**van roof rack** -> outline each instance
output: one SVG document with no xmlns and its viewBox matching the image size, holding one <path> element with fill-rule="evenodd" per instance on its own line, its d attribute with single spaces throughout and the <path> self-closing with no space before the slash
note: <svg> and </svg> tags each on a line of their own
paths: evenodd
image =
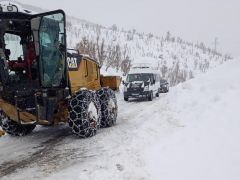
<svg viewBox="0 0 240 180">
<path fill-rule="evenodd" d="M 149 63 L 137 63 L 133 65 L 132 69 L 150 69 L 151 68 L 151 64 Z"/>
</svg>

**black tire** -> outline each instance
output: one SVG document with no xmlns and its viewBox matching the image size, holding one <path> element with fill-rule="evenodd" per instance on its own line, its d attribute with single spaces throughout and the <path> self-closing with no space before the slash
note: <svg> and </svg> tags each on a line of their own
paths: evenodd
<svg viewBox="0 0 240 180">
<path fill-rule="evenodd" d="M 90 137 L 95 135 L 100 126 L 101 114 L 100 107 L 100 103 L 96 93 L 83 89 L 85 90 L 81 90 L 74 95 L 69 101 L 68 109 L 69 111 L 68 118 L 68 122 L 71 129 L 74 134 L 82 138 L 85 138 Z"/>
<path fill-rule="evenodd" d="M 116 124 L 118 109 L 117 103 L 117 99 L 115 94 L 114 91 L 109 88 L 102 88 L 97 91 L 97 93 L 100 101 L 101 107 L 101 119 L 100 126 L 104 128 L 106 127 L 110 127 Z"/>
<path fill-rule="evenodd" d="M 18 123 L 12 120 L 2 111 L 0 111 L 0 124 L 3 130 L 10 135 L 15 136 L 24 136 L 29 134 L 33 131 L 36 126 L 37 125 L 32 124 L 24 125 Z"/>
<path fill-rule="evenodd" d="M 170 92 L 169 91 L 169 87 L 167 87 L 166 93 Z"/>
<path fill-rule="evenodd" d="M 159 97 L 159 93 L 156 93 L 156 97 Z"/>
<path fill-rule="evenodd" d="M 151 91 L 148 96 L 148 101 L 152 101 L 153 99 L 153 92 Z"/>
<path fill-rule="evenodd" d="M 128 97 L 124 97 L 124 101 L 128 101 Z"/>
</svg>

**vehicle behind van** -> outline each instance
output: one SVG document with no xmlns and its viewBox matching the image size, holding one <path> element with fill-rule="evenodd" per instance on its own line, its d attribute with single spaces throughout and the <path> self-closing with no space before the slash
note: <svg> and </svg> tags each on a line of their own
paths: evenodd
<svg viewBox="0 0 240 180">
<path fill-rule="evenodd" d="M 145 98 L 151 102 L 154 96 L 158 97 L 160 92 L 160 75 L 158 71 L 155 71 L 148 68 L 144 68 L 140 69 L 134 69 L 128 73 L 126 80 L 124 83 L 124 100 L 128 102 L 129 98 Z"/>
</svg>

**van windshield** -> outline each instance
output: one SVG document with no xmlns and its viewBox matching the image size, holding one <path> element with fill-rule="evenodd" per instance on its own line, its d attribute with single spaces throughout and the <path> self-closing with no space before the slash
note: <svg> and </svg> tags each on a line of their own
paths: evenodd
<svg viewBox="0 0 240 180">
<path fill-rule="evenodd" d="M 137 74 L 129 74 L 127 77 L 127 82 L 140 81 L 144 81 L 145 82 L 150 80 L 152 83 L 153 78 L 153 74 L 148 74 L 146 73 L 142 74 L 144 73 L 140 74 L 141 73 Z"/>
</svg>

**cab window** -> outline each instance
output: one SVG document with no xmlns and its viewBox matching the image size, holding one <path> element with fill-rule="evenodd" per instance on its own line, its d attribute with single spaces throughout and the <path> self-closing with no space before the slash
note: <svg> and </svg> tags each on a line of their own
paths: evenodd
<svg viewBox="0 0 240 180">
<path fill-rule="evenodd" d="M 15 35 L 7 33 L 6 33 L 4 37 L 5 42 L 6 46 L 5 48 L 9 50 L 8 56 L 9 54 L 9 60 L 18 60 L 18 58 L 22 58 L 24 54 L 23 53 L 23 48 L 21 44 L 21 40 L 20 36 Z"/>
</svg>

